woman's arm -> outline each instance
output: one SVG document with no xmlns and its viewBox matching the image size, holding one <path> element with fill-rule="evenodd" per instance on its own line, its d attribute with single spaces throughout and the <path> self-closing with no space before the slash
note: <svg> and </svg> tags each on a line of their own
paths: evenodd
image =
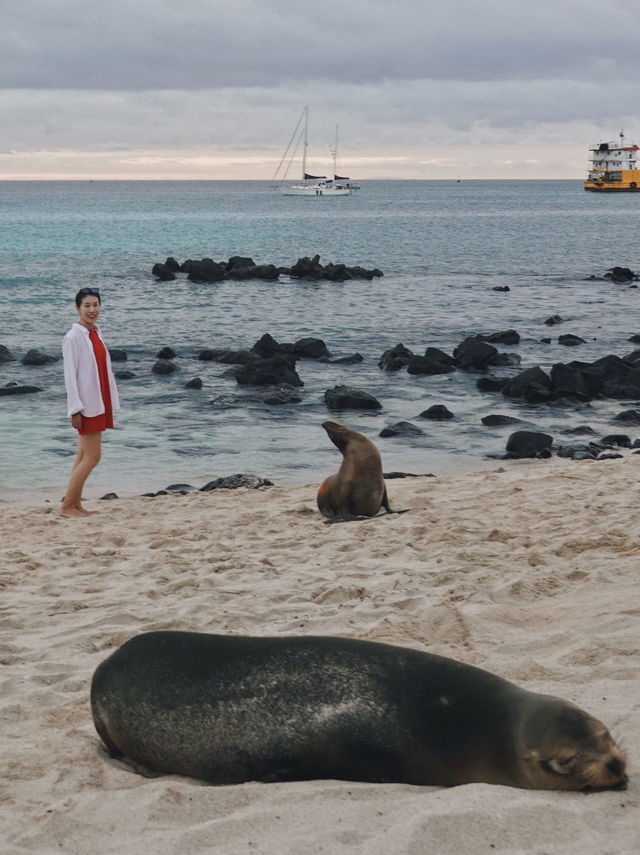
<svg viewBox="0 0 640 855">
<path fill-rule="evenodd" d="M 65 337 L 62 347 L 64 366 L 64 376 L 67 395 L 67 415 L 71 417 L 79 413 L 85 408 L 80 396 L 77 377 L 78 373 L 78 358 L 77 343 L 70 337 Z"/>
</svg>

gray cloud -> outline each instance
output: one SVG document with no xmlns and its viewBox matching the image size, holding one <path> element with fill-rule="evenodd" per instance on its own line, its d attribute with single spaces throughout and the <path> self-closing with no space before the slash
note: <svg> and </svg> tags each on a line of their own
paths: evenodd
<svg viewBox="0 0 640 855">
<path fill-rule="evenodd" d="M 53 160 L 66 170 L 98 154 L 105 170 L 159 162 L 197 166 L 217 154 L 222 162 L 256 163 L 254 178 L 262 175 L 281 152 L 304 103 L 312 106 L 311 137 L 324 157 L 338 122 L 345 153 L 361 154 L 363 167 L 378 175 L 394 162 L 407 171 L 417 164 L 444 164 L 443 148 L 455 146 L 539 146 L 539 158 L 522 155 L 523 161 L 551 159 L 549 146 L 575 145 L 573 154 L 564 158 L 565 169 L 586 168 L 586 145 L 624 126 L 629 137 L 640 130 L 637 79 L 640 61 L 640 7 L 632 0 L 415 0 L 356 0 L 309 5 L 298 0 L 184 0 L 178 4 L 171 0 L 34 0 L 6 5 L 0 37 L 0 107 L 3 117 L 0 174 L 29 174 L 33 164 Z M 197 175 L 216 177 L 213 165 Z"/>
<path fill-rule="evenodd" d="M 316 6 L 295 0 L 234 0 L 234 4 L 185 0 L 178 4 L 168 0 L 99 0 L 90 4 L 83 0 L 33 0 L 4 9 L 0 41 L 0 78 L 6 88 L 115 89 L 219 88 L 284 85 L 293 81 L 326 80 L 360 84 L 390 80 L 419 80 L 486 81 L 510 79 L 607 79 L 623 65 L 630 78 L 638 74 L 639 62 L 640 11 L 625 0 L 558 0 L 533 3 L 514 0 L 402 0 L 398 3 L 353 0 L 349 4 L 328 0 Z"/>
</svg>

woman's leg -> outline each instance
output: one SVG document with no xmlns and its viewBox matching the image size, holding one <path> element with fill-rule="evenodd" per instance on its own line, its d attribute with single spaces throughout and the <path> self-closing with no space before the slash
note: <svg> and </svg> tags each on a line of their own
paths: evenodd
<svg viewBox="0 0 640 855">
<path fill-rule="evenodd" d="M 102 432 L 95 432 L 78 436 L 78 451 L 73 465 L 69 483 L 60 511 L 61 515 L 69 517 L 84 516 L 90 514 L 81 505 L 83 487 L 89 475 L 101 458 L 101 448 Z"/>
</svg>

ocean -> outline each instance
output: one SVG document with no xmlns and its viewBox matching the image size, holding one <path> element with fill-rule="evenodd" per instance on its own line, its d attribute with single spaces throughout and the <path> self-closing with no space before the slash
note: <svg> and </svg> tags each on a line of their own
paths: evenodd
<svg viewBox="0 0 640 855">
<path fill-rule="evenodd" d="M 380 370 L 377 363 L 385 350 L 401 342 L 416 354 L 433 345 L 449 353 L 468 335 L 516 329 L 521 344 L 498 348 L 521 357 L 521 365 L 495 369 L 496 375 L 512 375 L 526 367 L 625 354 L 637 348 L 628 338 L 640 332 L 640 290 L 602 278 L 616 264 L 638 270 L 638 196 L 585 193 L 580 181 L 364 181 L 352 197 L 312 199 L 282 196 L 267 182 L 4 182 L 0 183 L 0 341 L 17 359 L 0 364 L 0 387 L 12 382 L 40 386 L 38 394 L 0 397 L 0 501 L 9 503 L 35 497 L 62 497 L 77 444 L 66 414 L 60 342 L 75 318 L 74 294 L 81 286 L 99 287 L 102 299 L 100 325 L 109 348 L 125 349 L 128 361 L 113 366 L 136 376 L 119 382 L 122 407 L 104 441 L 102 461 L 87 483 L 84 496 L 91 499 L 111 491 L 125 497 L 183 482 L 198 487 L 215 478 L 238 473 L 259 475 L 277 484 L 316 483 L 337 469 L 341 458 L 320 425 L 330 417 L 372 437 L 381 451 L 385 471 L 443 474 L 495 466 L 513 427 L 486 428 L 480 418 L 493 412 L 515 416 L 565 442 L 577 425 L 587 424 L 598 434 L 617 432 L 612 421 L 625 402 L 598 399 L 587 404 L 524 405 L 476 389 L 478 373 L 462 372 L 427 377 Z M 225 365 L 196 358 L 203 348 L 248 349 L 266 332 L 282 343 L 310 336 L 322 338 L 334 359 L 359 352 L 364 360 L 353 365 L 298 360 L 300 403 L 265 405 L 263 389 L 239 386 Z M 257 263 L 291 266 L 299 257 L 318 255 L 322 261 L 383 270 L 382 278 L 342 282 L 290 280 L 193 284 L 181 273 L 174 282 L 157 282 L 150 269 L 158 261 L 249 256 Z M 383 403 L 380 411 L 331 413 L 324 402 L 325 389 L 346 384 L 371 393 Z M 167 377 L 151 373 L 158 351 L 165 345 L 175 349 L 177 371 Z M 422 437 L 379 438 L 380 430 L 403 419 L 423 429 Z M 418 415 L 433 404 L 445 404 L 455 415 L 449 422 L 432 422 Z M 19 360 L 34 347 L 57 359 L 43 366 L 24 366 Z M 569 348 L 557 342 L 567 332 L 584 338 L 584 344 Z M 184 386 L 196 376 L 203 381 L 200 391 Z M 563 319 L 557 327 L 543 324 L 553 314 Z"/>
</svg>

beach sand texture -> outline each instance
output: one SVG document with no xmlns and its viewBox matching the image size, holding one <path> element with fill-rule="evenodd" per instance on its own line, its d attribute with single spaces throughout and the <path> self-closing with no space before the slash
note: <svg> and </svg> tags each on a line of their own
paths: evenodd
<svg viewBox="0 0 640 855">
<path fill-rule="evenodd" d="M 600 462 L 551 461 L 514 463 L 497 470 L 449 477 L 388 481 L 391 505 L 409 513 L 325 526 L 315 504 L 316 485 L 213 492 L 87 503 L 97 513 L 83 520 L 62 520 L 54 504 L 0 509 L 0 678 L 0 849 L 4 855 L 50 855 L 260 853 L 279 855 L 518 853 L 638 853 L 640 845 L 640 455 L 629 454 L 623 459 Z M 530 689 L 562 696 L 603 720 L 628 756 L 629 789 L 590 794 L 530 791 L 479 784 L 449 789 L 330 781 L 214 787 L 176 776 L 147 779 L 105 756 L 90 718 L 89 685 L 94 669 L 113 649 L 135 634 L 159 628 L 223 633 L 347 635 L 419 648 L 481 666 Z"/>
</svg>

